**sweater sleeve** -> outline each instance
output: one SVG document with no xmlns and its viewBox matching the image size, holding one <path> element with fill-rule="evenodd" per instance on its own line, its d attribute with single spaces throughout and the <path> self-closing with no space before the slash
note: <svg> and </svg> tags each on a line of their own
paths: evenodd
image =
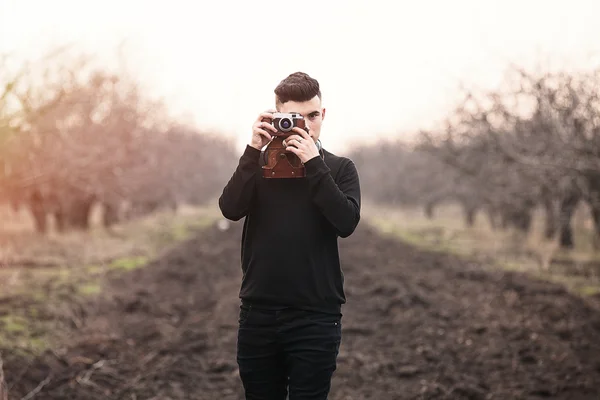
<svg viewBox="0 0 600 400">
<path fill-rule="evenodd" d="M 255 188 L 255 180 L 260 152 L 259 150 L 247 145 L 244 152 L 240 158 L 238 165 L 232 176 L 224 188 L 219 200 L 219 207 L 224 217 L 233 221 L 237 221 L 247 215 L 251 203 L 253 199 Z"/>
<path fill-rule="evenodd" d="M 332 177 L 330 169 L 321 157 L 315 157 L 305 163 L 306 175 L 309 181 L 309 185 L 312 199 L 327 219 L 333 226 L 340 237 L 344 238 L 349 236 L 353 233 L 359 222 L 360 218 L 361 193 L 358 173 L 354 163 L 349 159 L 340 169 L 338 184 Z"/>
</svg>

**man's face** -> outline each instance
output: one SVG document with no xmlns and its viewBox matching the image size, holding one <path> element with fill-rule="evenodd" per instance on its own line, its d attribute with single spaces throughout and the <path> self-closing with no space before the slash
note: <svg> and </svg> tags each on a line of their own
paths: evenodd
<svg viewBox="0 0 600 400">
<path fill-rule="evenodd" d="M 290 101 L 278 105 L 277 110 L 279 112 L 287 113 L 294 112 L 300 113 L 304 118 L 309 130 L 309 134 L 315 142 L 319 139 L 322 122 L 325 116 L 325 108 L 321 108 L 321 101 L 318 96 L 316 96 L 309 101 L 301 102 Z"/>
</svg>

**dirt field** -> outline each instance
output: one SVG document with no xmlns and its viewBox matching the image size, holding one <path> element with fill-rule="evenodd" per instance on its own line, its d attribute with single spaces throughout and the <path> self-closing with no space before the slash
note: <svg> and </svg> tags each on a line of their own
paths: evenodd
<svg viewBox="0 0 600 400">
<path fill-rule="evenodd" d="M 500 272 L 447 255 L 433 254 L 378 235 L 363 223 L 351 238 L 340 240 L 348 303 L 343 310 L 343 340 L 330 400 L 371 399 L 554 399 L 595 400 L 600 398 L 600 306 L 597 298 L 581 299 L 570 294 L 557 285 L 534 281 L 514 272 Z M 80 400 L 113 399 L 143 400 L 216 399 L 243 399 L 235 358 L 238 307 L 240 222 L 225 232 L 210 227 L 145 267 L 127 272 L 115 271 L 102 290 L 103 297 L 71 300 L 70 313 L 50 315 L 57 327 L 73 326 L 72 332 L 60 346 L 31 361 L 7 348 L 2 351 L 10 399 L 67 399 Z"/>
</svg>

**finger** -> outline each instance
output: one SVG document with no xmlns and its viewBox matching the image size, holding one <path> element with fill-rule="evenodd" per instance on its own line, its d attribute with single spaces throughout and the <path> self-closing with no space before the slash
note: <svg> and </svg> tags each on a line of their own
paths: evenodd
<svg viewBox="0 0 600 400">
<path fill-rule="evenodd" d="M 271 124 L 267 122 L 263 122 L 262 124 L 267 127 L 274 132 L 277 132 L 277 128 L 276 128 Z"/>
<path fill-rule="evenodd" d="M 293 146 L 297 148 L 303 144 L 298 140 L 297 139 L 293 139 L 291 140 L 287 140 L 287 145 L 289 146 Z"/>
<path fill-rule="evenodd" d="M 296 144 L 298 144 L 298 141 L 291 137 L 288 137 L 282 141 L 282 144 L 285 146 L 289 146 L 295 140 Z"/>
<path fill-rule="evenodd" d="M 254 132 L 255 134 L 259 134 L 259 135 L 263 136 L 269 140 L 273 139 L 272 138 L 272 137 L 269 133 L 262 129 L 258 128 L 256 128 Z"/>
<path fill-rule="evenodd" d="M 277 132 L 277 130 L 273 125 L 269 123 L 264 121 L 259 121 L 261 122 L 258 122 L 254 125 L 255 129 L 267 128 L 273 131 L 273 132 Z"/>
<path fill-rule="evenodd" d="M 297 141 L 301 144 L 308 144 L 313 143 L 314 145 L 314 141 L 309 135 L 303 136 L 305 137 L 298 135 L 291 135 L 290 138 L 292 138 Z"/>
<path fill-rule="evenodd" d="M 305 130 L 299 127 L 295 127 L 292 129 L 295 133 L 296 132 L 304 139 L 311 139 L 311 138 Z"/>
<path fill-rule="evenodd" d="M 263 111 L 260 115 L 260 116 L 265 117 L 272 118 L 274 113 L 276 113 L 276 110 L 274 109 L 270 109 Z"/>
<path fill-rule="evenodd" d="M 289 142 L 291 140 L 301 141 L 303 139 L 298 135 L 291 135 L 285 139 L 287 140 L 285 141 Z"/>
<path fill-rule="evenodd" d="M 257 122 L 259 122 L 263 120 L 264 118 L 269 119 L 273 119 L 274 115 L 272 114 L 276 111 L 272 110 L 268 110 L 259 114 L 259 115 L 257 118 Z"/>
<path fill-rule="evenodd" d="M 289 151 L 297 155 L 300 155 L 301 151 L 297 148 L 293 146 L 287 146 L 286 149 L 286 151 Z"/>
</svg>

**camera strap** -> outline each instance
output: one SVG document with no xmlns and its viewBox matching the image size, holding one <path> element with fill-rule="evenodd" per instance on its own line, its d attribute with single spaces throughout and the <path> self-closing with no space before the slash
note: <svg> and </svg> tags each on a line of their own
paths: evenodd
<svg viewBox="0 0 600 400">
<path fill-rule="evenodd" d="M 317 139 L 317 140 L 316 144 L 320 155 L 323 160 L 324 160 L 324 153 L 321 141 L 319 140 L 321 139 Z"/>
</svg>

